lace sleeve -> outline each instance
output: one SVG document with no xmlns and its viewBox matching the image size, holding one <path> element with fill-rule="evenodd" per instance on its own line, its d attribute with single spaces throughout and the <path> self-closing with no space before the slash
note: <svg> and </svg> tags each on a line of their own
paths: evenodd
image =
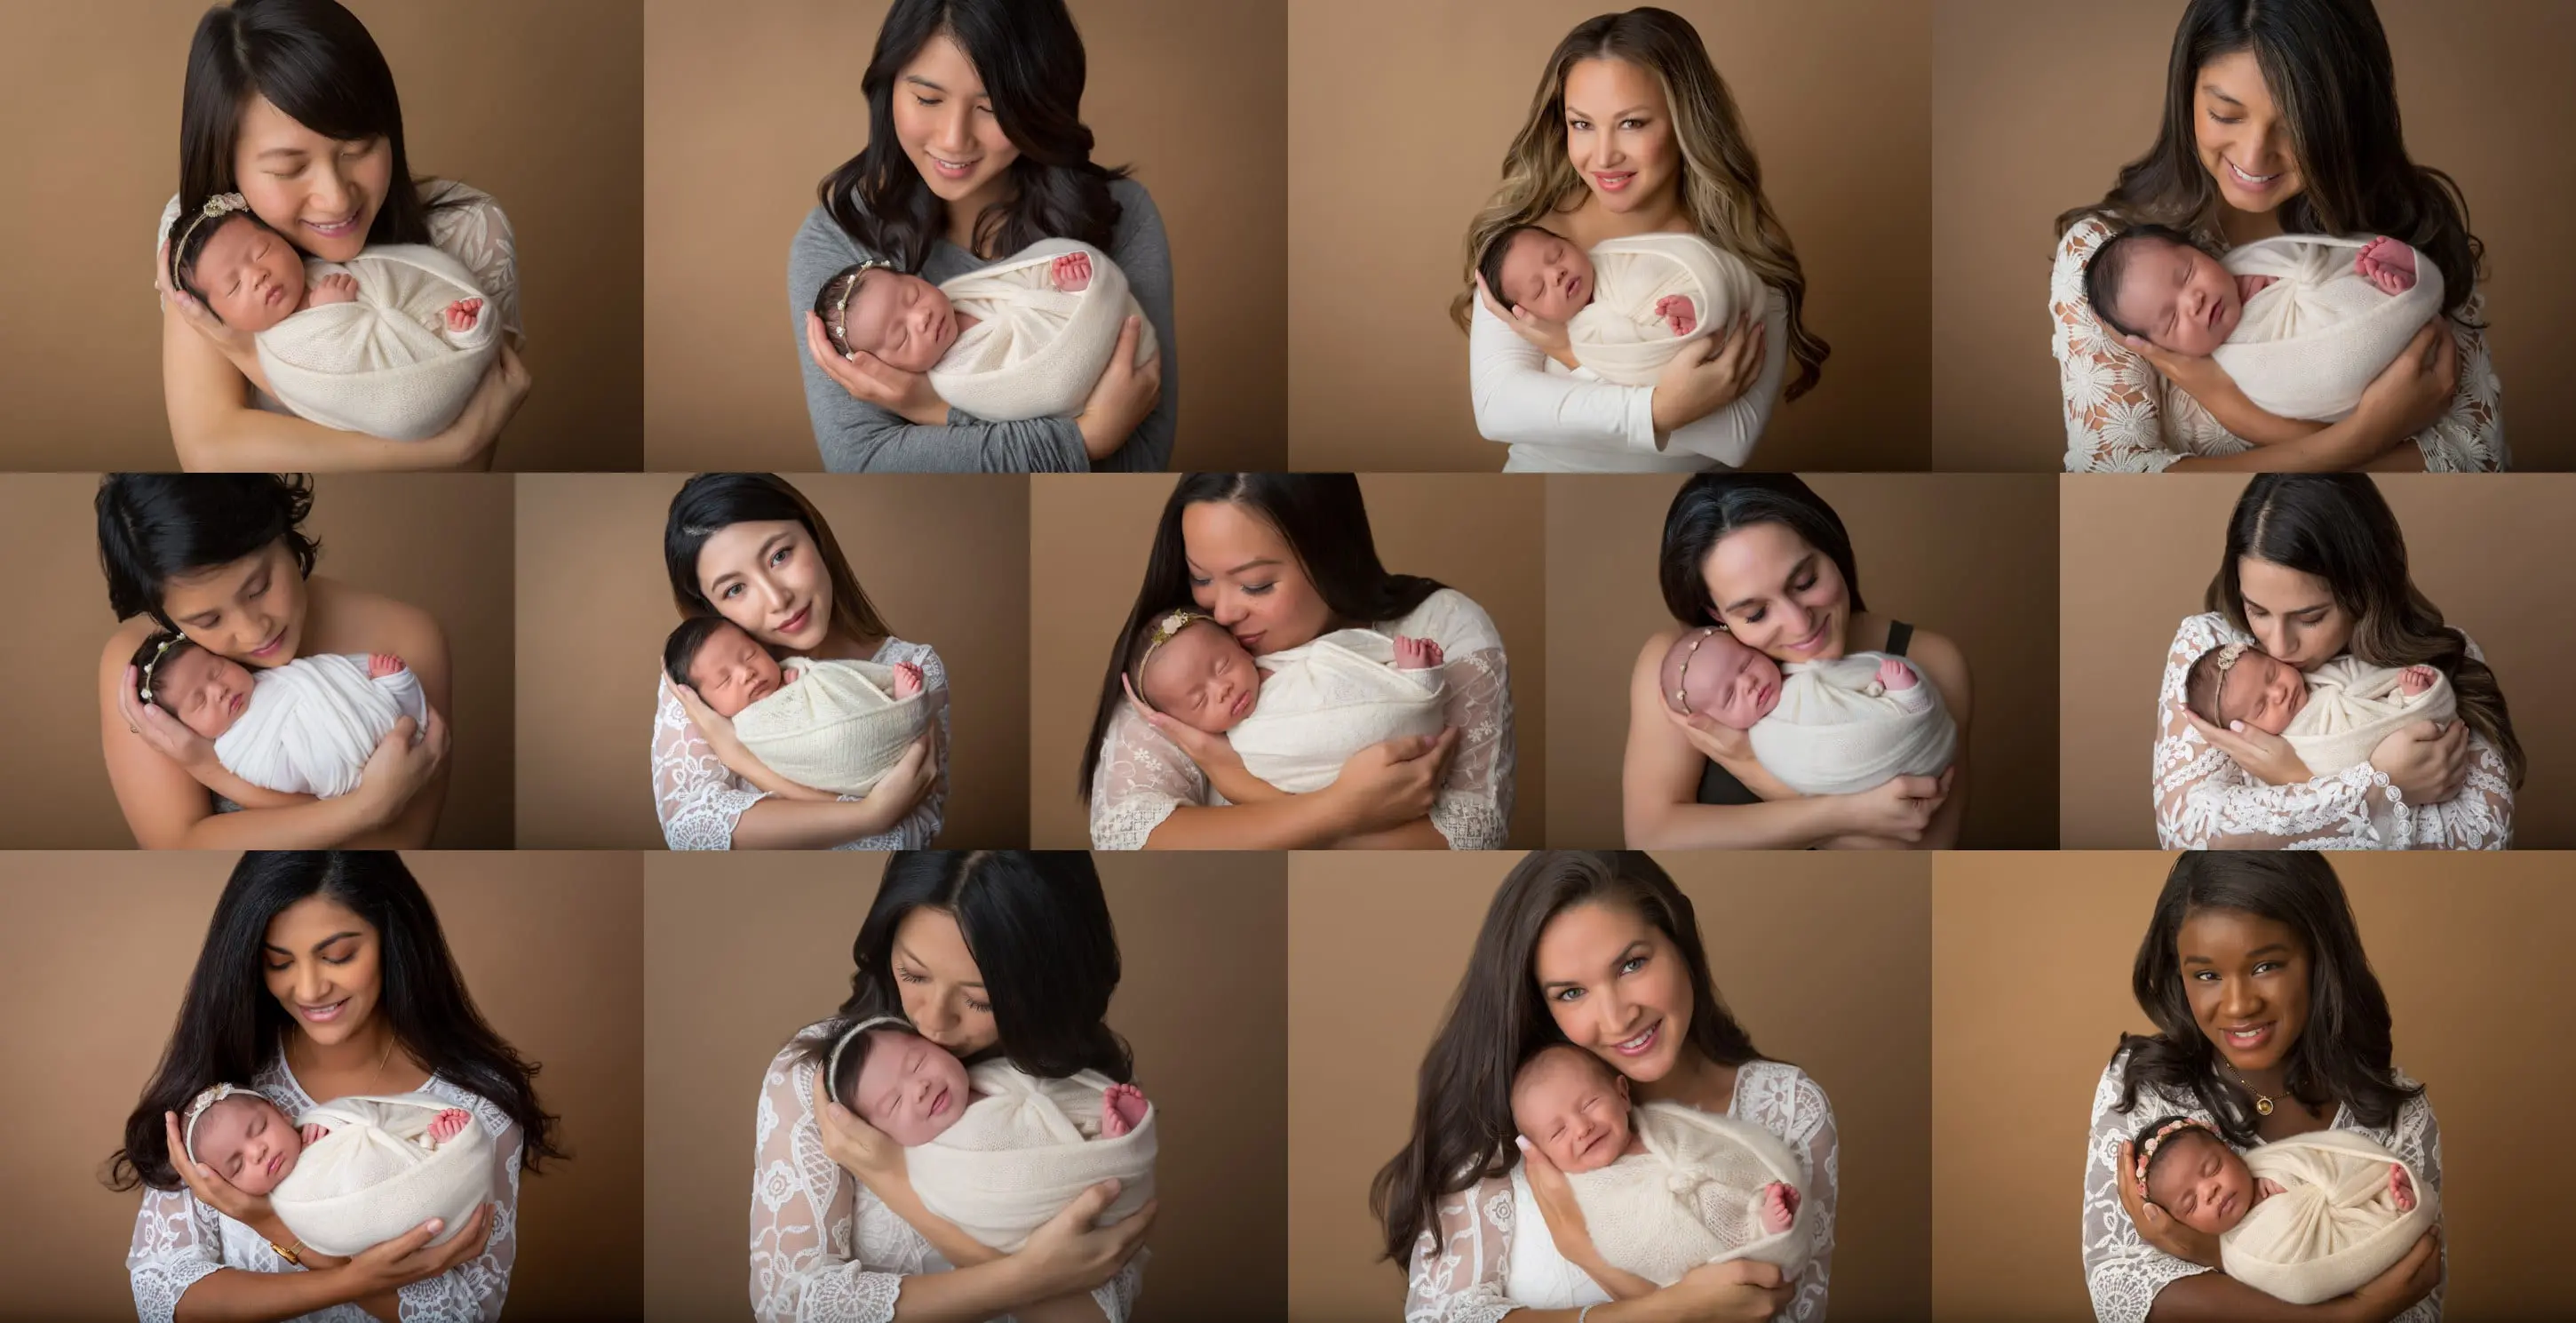
<svg viewBox="0 0 2576 1323">
<path fill-rule="evenodd" d="M 1173 744 L 1123 705 L 1111 718 L 1091 787 L 1090 832 L 1095 850 L 1138 850 L 1144 848 L 1150 835 L 1178 806 L 1223 804 L 1198 767 Z"/>
<path fill-rule="evenodd" d="M 464 1100 L 477 1122 L 492 1134 L 494 1152 L 493 1201 L 496 1207 L 484 1253 L 439 1276 L 399 1288 L 400 1323 L 494 1323 L 501 1315 L 516 1257 L 517 1208 L 524 1143 L 523 1130 L 496 1106 L 477 1097 Z"/>
<path fill-rule="evenodd" d="M 1151 1256 L 1151 1250 L 1140 1247 L 1120 1272 L 1091 1292 L 1092 1299 L 1102 1312 L 1106 1323 L 1125 1323 L 1132 1317 L 1136 1302 L 1140 1294 L 1143 1271 Z"/>
<path fill-rule="evenodd" d="M 758 1323 L 891 1323 L 902 1277 L 901 1273 L 869 1270 L 853 1240 L 857 1187 L 825 1153 L 810 1105 L 816 1072 L 814 1064 L 795 1060 L 803 1035 L 776 1055 L 765 1074 L 756 1119 L 754 1182 L 749 1221 L 750 1302 Z"/>
<path fill-rule="evenodd" d="M 524 343 L 525 333 L 521 317 L 514 232 L 505 214 L 490 196 L 468 186 L 450 182 L 427 189 L 423 200 L 430 205 L 429 227 L 434 244 L 467 267 L 476 277 L 477 284 L 496 306 L 505 330 Z"/>
<path fill-rule="evenodd" d="M 2092 1106 L 2083 1198 L 2083 1266 L 2098 1323 L 2143 1323 L 2157 1293 L 2170 1282 L 2210 1270 L 2150 1247 L 2138 1235 L 2119 1199 L 2116 1171 L 2120 1148 L 2140 1123 L 2159 1113 L 2142 1111 L 2126 1113 L 2115 1110 L 2121 1091 L 2120 1061 L 2116 1059 L 2101 1075 Z"/>
<path fill-rule="evenodd" d="M 1820 1086 L 1796 1067 L 1758 1060 L 1739 1071 L 1736 1110 L 1745 1118 L 1782 1138 L 1799 1160 L 1813 1232 L 1812 1261 L 1799 1277 L 1796 1294 L 1788 1309 L 1775 1317 L 1783 1323 L 1820 1323 L 1827 1317 L 1839 1190 L 1839 1154 L 1838 1131 L 1828 1098 Z"/>
<path fill-rule="evenodd" d="M 1508 665 L 1499 634 L 1484 611 L 1462 593 L 1442 589 L 1403 620 L 1385 627 L 1390 632 L 1430 638 L 1441 646 L 1445 659 L 1442 672 L 1448 695 L 1444 708 L 1445 722 L 1461 732 L 1447 778 L 1435 802 L 1429 819 L 1454 851 L 1504 849 L 1515 795 L 1515 742 Z"/>
<path fill-rule="evenodd" d="M 1443 1197 L 1437 1225 L 1418 1236 L 1410 1264 L 1405 1323 L 1496 1323 L 1519 1306 L 1503 1295 L 1513 1215 L 1513 1199 L 1509 1177 L 1487 1177 L 1468 1189 Z"/>
<path fill-rule="evenodd" d="M 651 752 L 652 775 L 657 814 L 670 850 L 729 850 L 735 823 L 747 808 L 765 796 L 745 787 L 720 761 L 678 701 L 657 679 L 658 702 Z"/>
<path fill-rule="evenodd" d="M 145 1188 L 126 1264 L 139 1323 L 173 1323 L 178 1300 L 192 1284 L 222 1268 L 217 1215 L 183 1190 L 165 1191 Z"/>
<path fill-rule="evenodd" d="M 2393 1129 L 2387 1133 L 2366 1132 L 2422 1176 L 2437 1198 L 2441 1195 L 2443 1179 L 2439 1132 L 2427 1094 L 2420 1094 L 2401 1105 Z M 2400 1316 L 2394 1323 L 2439 1323 L 2449 1280 L 2448 1240 L 2441 1243 L 2442 1280 L 2425 1299 Z M 2437 1209 L 2436 1226 L 2440 1229 L 2448 1218 Z M 2411 1085 L 2416 1082 L 2401 1075 L 2401 1083 Z"/>
<path fill-rule="evenodd" d="M 2067 472 L 2159 472 L 2183 456 L 2164 447 L 2156 375 L 2140 356 L 2119 342 L 2095 318 L 2084 290 L 2084 268 L 2094 250 L 2114 231 L 2108 223 L 2096 217 L 2076 224 L 2059 242 L 2053 267 L 2050 301 L 2052 351 L 2059 363 L 2066 443 L 2064 467 Z"/>
<path fill-rule="evenodd" d="M 2455 319 L 2451 324 L 2457 351 L 2458 376 L 2452 407 L 2443 418 L 2416 438 L 2428 472 L 2494 472 L 2510 467 L 2511 460 L 2500 412 L 2500 386 L 2486 342 L 2484 328 L 2464 327 Z M 2461 310 L 2468 319 L 2483 322 L 2484 294 L 2475 292 Z"/>
<path fill-rule="evenodd" d="M 862 839 L 840 848 L 866 850 L 912 850 L 928 847 L 944 826 L 944 807 L 949 788 L 951 712 L 948 677 L 942 660 L 930 646 L 891 639 L 875 659 L 884 665 L 911 662 L 922 670 L 925 694 L 937 694 L 940 704 L 934 748 L 938 776 L 928 793 L 890 832 Z"/>
</svg>

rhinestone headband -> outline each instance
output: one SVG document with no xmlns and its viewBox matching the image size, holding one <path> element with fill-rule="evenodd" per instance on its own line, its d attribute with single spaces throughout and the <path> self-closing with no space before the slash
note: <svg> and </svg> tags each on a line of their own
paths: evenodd
<svg viewBox="0 0 2576 1323">
<path fill-rule="evenodd" d="M 1177 636 L 1188 624 L 1199 621 L 1214 623 L 1213 617 L 1197 611 L 1184 608 L 1172 610 L 1156 621 L 1147 645 L 1135 666 L 1137 697 L 1143 702 L 1142 676 L 1154 652 Z"/>
<path fill-rule="evenodd" d="M 2250 649 L 2250 645 L 2242 642 L 2232 642 L 2221 646 L 2214 664 L 2217 674 L 2223 677 Z"/>
<path fill-rule="evenodd" d="M 185 641 L 183 635 L 172 633 L 162 638 L 151 659 L 141 669 L 139 696 L 142 702 L 148 704 L 153 701 L 152 683 L 154 672 L 172 648 Z"/>
<path fill-rule="evenodd" d="M 825 327 L 836 348 L 847 358 L 852 352 L 847 343 L 845 331 L 847 306 L 860 284 L 860 278 L 866 271 L 874 269 L 893 269 L 892 263 L 874 258 L 867 258 L 858 263 L 851 271 L 849 281 L 834 304 L 832 321 Z"/>
<path fill-rule="evenodd" d="M 2217 1138 L 2216 1130 L 2198 1119 L 2185 1117 L 2173 1120 L 2156 1130 L 2137 1148 L 2134 1174 L 2137 1183 L 2143 1188 L 2152 1156 L 2163 1142 L 2178 1132 L 2190 1129 L 2204 1130 Z"/>
<path fill-rule="evenodd" d="M 176 287 L 179 255 L 194 232 L 205 223 L 236 211 L 248 210 L 245 195 L 235 192 L 214 195 L 207 200 L 170 248 L 168 255 L 171 266 L 170 276 L 172 284 Z"/>
<path fill-rule="evenodd" d="M 855 1111 L 855 1104 L 838 1096 L 837 1081 L 839 1066 L 846 1048 L 862 1034 L 875 1028 L 899 1028 L 909 1032 L 916 1032 L 908 1022 L 897 1016 L 881 1015 L 859 1021 L 846 1030 L 836 1042 L 828 1058 L 824 1080 L 827 1098 Z"/>
</svg>

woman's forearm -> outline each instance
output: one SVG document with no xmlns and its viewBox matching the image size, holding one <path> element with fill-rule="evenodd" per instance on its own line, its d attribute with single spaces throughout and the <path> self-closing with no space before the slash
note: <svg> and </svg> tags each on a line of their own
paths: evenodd
<svg viewBox="0 0 2576 1323">
<path fill-rule="evenodd" d="M 2258 443 L 2250 450 L 2227 456 L 2184 456 L 2169 466 L 2172 471 L 2231 472 L 2347 472 L 2366 464 L 2406 438 L 2392 435 L 2377 419 L 2359 413 L 2294 438 L 2268 444 Z"/>
<path fill-rule="evenodd" d="M 816 802 L 769 797 L 757 801 L 743 811 L 735 822 L 730 845 L 737 849 L 819 849 L 835 847 L 891 830 L 893 823 L 882 822 L 886 809 L 867 800 Z"/>
<path fill-rule="evenodd" d="M 1626 845 L 1640 849 L 1804 849 L 1843 834 L 1834 797 L 1806 797 L 1746 805 L 1705 805 L 1693 803 L 1650 804 L 1630 813 L 1626 825 Z"/>
<path fill-rule="evenodd" d="M 1446 850 L 1451 848 L 1449 841 L 1426 816 L 1389 829 L 1345 837 L 1334 843 L 1335 848 L 1359 850 Z"/>
<path fill-rule="evenodd" d="M 893 1315 L 897 1323 L 976 1323 L 1038 1303 L 1016 1258 L 1007 1257 L 942 1273 L 920 1273 L 902 1276 Z"/>
<path fill-rule="evenodd" d="M 2291 1305 L 2219 1272 L 2211 1271 L 2180 1278 L 2166 1284 L 2156 1293 L 2147 1315 L 2148 1323 L 2327 1323 L 2352 1317 L 2339 1303 L 2348 1296 L 2309 1306 Z"/>
<path fill-rule="evenodd" d="M 289 850 L 340 848 L 353 844 L 371 826 L 351 796 L 325 800 L 313 800 L 292 807 L 209 814 L 188 825 L 175 839 L 140 841 L 148 849 L 228 850 L 264 849 Z"/>
<path fill-rule="evenodd" d="M 169 415 L 173 441 L 182 467 L 188 471 L 339 472 L 418 471 L 455 469 L 459 466 L 434 460 L 424 443 L 396 441 L 330 429 L 297 417 L 272 413 L 245 405 L 209 410 L 213 416 L 184 417 L 175 400 Z"/>
<path fill-rule="evenodd" d="M 197 1280 L 187 1287 L 174 1308 L 174 1323 L 279 1323 L 338 1305 L 356 1302 L 339 1270 L 270 1273 L 224 1268 Z M 398 1318 L 398 1314 L 378 1316 L 389 1320 Z"/>
<path fill-rule="evenodd" d="M 1286 850 L 1324 848 L 1349 833 L 1350 829 L 1324 791 L 1261 804 L 1212 807 L 1185 804 L 1177 807 L 1148 835 L 1146 846 L 1153 849 L 1231 849 Z"/>
</svg>

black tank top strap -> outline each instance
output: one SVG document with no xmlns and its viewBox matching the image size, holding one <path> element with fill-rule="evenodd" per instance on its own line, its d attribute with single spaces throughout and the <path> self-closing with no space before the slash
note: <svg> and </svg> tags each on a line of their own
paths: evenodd
<svg viewBox="0 0 2576 1323">
<path fill-rule="evenodd" d="M 1882 651 L 1894 656 L 1902 657 L 1907 655 L 1907 649 L 1914 628 L 1908 623 L 1900 621 L 1891 621 L 1887 641 Z"/>
</svg>

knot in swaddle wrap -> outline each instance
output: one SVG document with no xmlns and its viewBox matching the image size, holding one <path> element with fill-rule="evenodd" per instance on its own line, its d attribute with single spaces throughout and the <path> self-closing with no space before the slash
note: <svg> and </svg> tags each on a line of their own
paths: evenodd
<svg viewBox="0 0 2576 1323">
<path fill-rule="evenodd" d="M 1121 269 L 1098 249 L 1074 239 L 1044 239 L 990 266 L 940 284 L 958 313 L 976 318 L 927 374 L 934 391 L 951 406 L 985 420 L 1008 421 L 1077 414 L 1107 366 L 1126 316 L 1142 312 Z M 1083 290 L 1069 294 L 1056 289 L 1050 272 L 1057 257 L 1079 252 L 1091 255 L 1092 278 Z M 1140 325 L 1136 362 L 1154 358 L 1158 344 L 1149 320 Z"/>
<path fill-rule="evenodd" d="M 2239 325 L 2212 356 L 2255 405 L 2279 417 L 2325 421 L 2340 419 L 2356 408 L 2363 391 L 2443 306 L 2442 271 L 2423 253 L 2415 252 L 2416 285 L 2391 296 L 2354 269 L 2355 257 L 2372 239 L 2286 234 L 2244 245 L 2228 252 L 2221 262 L 2234 275 L 2275 277 L 2275 282 L 2246 299 Z"/>
<path fill-rule="evenodd" d="M 1308 794 L 1334 782 L 1345 761 L 1365 747 L 1402 736 L 1437 736 L 1443 728 L 1446 688 L 1439 669 L 1395 670 L 1393 639 L 1377 631 L 1352 629 L 1331 632 L 1306 644 L 1254 659 L 1266 673 L 1254 711 L 1227 733 L 1230 742 L 1249 772 L 1282 791 Z"/>
<path fill-rule="evenodd" d="M 865 796 L 920 736 L 931 716 L 927 691 L 903 699 L 893 698 L 894 668 L 874 662 L 791 658 L 787 664 L 802 670 L 778 690 L 744 708 L 733 719 L 735 733 L 747 749 L 778 774 L 805 786 L 842 795 Z"/>
<path fill-rule="evenodd" d="M 2325 662 L 2307 676 L 2308 700 L 2282 733 L 2312 774 L 2324 775 L 2367 762 L 2382 739 L 2423 719 L 2445 724 L 2456 718 L 2455 695 L 2447 676 L 2441 676 L 2422 694 L 2409 698 L 2402 690 L 2403 668 L 2378 667 L 2347 656 Z"/>
<path fill-rule="evenodd" d="M 1876 679 L 1880 663 L 1890 654 L 1860 651 L 1839 659 L 1784 666 L 1780 696 L 1774 710 L 1747 732 L 1759 765 L 1793 789 L 1807 795 L 1847 794 L 1867 790 L 1900 775 L 1937 775 L 1954 761 L 1957 731 L 1931 679 L 1917 668 L 1914 687 L 1890 692 Z"/>
<path fill-rule="evenodd" d="M 365 763 L 401 716 L 410 715 L 420 727 L 427 724 L 427 703 L 417 675 L 407 667 L 381 679 L 369 677 L 366 656 L 325 654 L 296 659 L 278 667 L 254 672 L 252 693 L 240 717 L 212 745 L 219 764 L 248 782 L 276 792 L 331 798 L 349 793 L 358 786 Z"/>
<path fill-rule="evenodd" d="M 357 299 L 299 311 L 256 338 L 259 357 L 275 396 L 298 415 L 328 427 L 399 441 L 431 438 L 452 423 L 473 394 L 502 343 L 499 308 L 476 287 L 473 273 L 444 251 L 424 245 L 376 245 L 344 264 L 307 260 L 307 285 L 325 275 L 343 272 L 357 279 Z M 474 327 L 461 333 L 446 330 L 445 308 L 465 298 L 486 298 Z"/>
<path fill-rule="evenodd" d="M 1568 322 L 1568 340 L 1578 362 L 1606 381 L 1628 385 L 1650 385 L 1683 343 L 1708 336 L 1744 312 L 1761 307 L 1764 296 L 1760 281 L 1742 260 L 1691 234 L 1652 234 L 1609 240 L 1588 252 L 1594 267 L 1594 298 Z M 1672 294 L 1690 298 L 1696 321 L 1690 333 L 1676 337 L 1655 310 L 1658 303 Z"/>
<path fill-rule="evenodd" d="M 2229 1276 L 2290 1304 L 2314 1304 L 2350 1293 L 2396 1264 L 2435 1222 L 2438 1200 L 2417 1170 L 2408 1166 L 2416 1206 L 2399 1213 L 2390 1186 L 2391 1165 L 2404 1165 L 2381 1146 L 2348 1131 L 2323 1131 L 2262 1144 L 2243 1155 L 2252 1176 L 2280 1182 L 2285 1191 L 2262 1200 L 2220 1238 L 2223 1268 Z"/>
<path fill-rule="evenodd" d="M 434 1216 L 445 1221 L 432 1246 L 450 1240 L 492 1192 L 493 1144 L 480 1122 L 471 1120 L 455 1137 L 431 1146 L 427 1129 L 438 1114 L 457 1105 L 429 1093 L 383 1096 L 354 1096 L 315 1106 L 294 1119 L 297 1126 L 324 1124 L 331 1132 L 304 1148 L 294 1168 L 269 1196 L 277 1217 L 310 1248 L 333 1256 L 351 1256 L 410 1231 Z"/>
<path fill-rule="evenodd" d="M 906 1150 L 906 1171 L 924 1206 L 982 1243 L 1007 1253 L 1020 1249 L 1031 1234 L 1090 1186 L 1114 1178 L 1122 1183 L 1119 1193 L 1094 1223 L 1109 1226 L 1135 1214 L 1153 1195 L 1159 1112 L 1149 1099 L 1145 1118 L 1123 1137 L 1096 1138 L 1104 1093 L 1115 1081 L 1088 1069 L 1058 1080 L 1031 1076 L 1001 1061 L 969 1067 L 969 1085 L 980 1095 L 948 1130 L 927 1144 Z"/>
<path fill-rule="evenodd" d="M 1786 1279 L 1804 1268 L 1812 1252 L 1812 1220 L 1798 1163 L 1783 1142 L 1758 1126 L 1673 1103 L 1648 1103 L 1631 1114 L 1647 1152 L 1620 1158 L 1602 1169 L 1565 1176 L 1583 1213 L 1585 1227 L 1602 1257 L 1619 1268 L 1667 1286 L 1702 1264 L 1745 1258 L 1776 1264 Z M 1802 1199 L 1788 1229 L 1767 1232 L 1759 1221 L 1762 1190 L 1775 1181 L 1798 1189 Z"/>
</svg>

